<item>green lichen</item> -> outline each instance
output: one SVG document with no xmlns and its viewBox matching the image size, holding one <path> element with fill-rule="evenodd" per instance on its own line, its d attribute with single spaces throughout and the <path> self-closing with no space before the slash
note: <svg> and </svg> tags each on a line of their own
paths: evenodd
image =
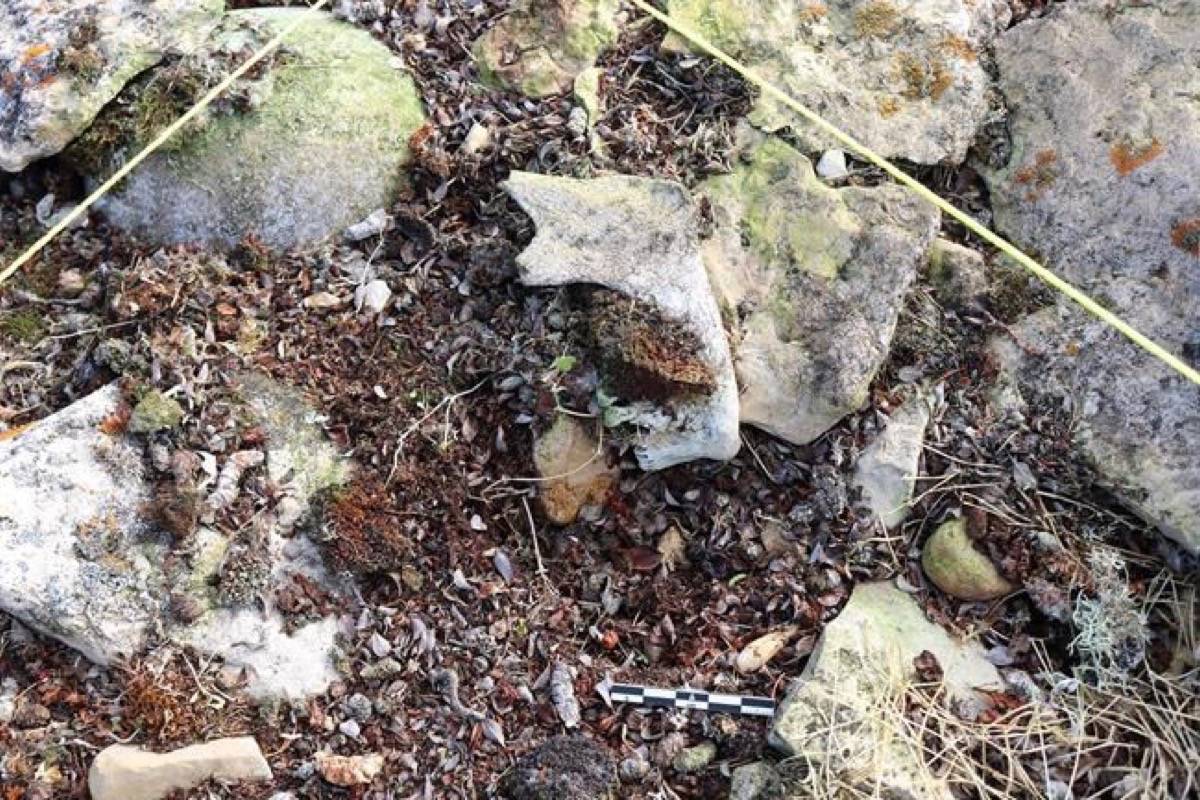
<svg viewBox="0 0 1200 800">
<path fill-rule="evenodd" d="M 789 264 L 792 268 L 827 279 L 836 279 L 842 266 L 850 259 L 860 227 L 835 190 L 828 188 L 817 179 L 810 162 L 790 146 L 778 139 L 768 139 L 732 175 L 716 178 L 706 183 L 706 189 L 715 200 L 732 203 L 742 210 L 743 236 L 750 248 L 766 261 Z"/>
<path fill-rule="evenodd" d="M 742 47 L 748 32 L 748 10 L 734 0 L 672 0 L 668 5 L 670 16 L 719 47 L 737 52 Z"/>
</svg>

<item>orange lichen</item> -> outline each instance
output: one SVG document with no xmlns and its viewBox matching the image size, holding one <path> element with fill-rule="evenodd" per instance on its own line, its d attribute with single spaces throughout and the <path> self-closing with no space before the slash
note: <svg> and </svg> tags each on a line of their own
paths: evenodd
<svg viewBox="0 0 1200 800">
<path fill-rule="evenodd" d="M 4 441 L 14 439 L 26 431 L 33 427 L 35 423 L 28 423 L 23 425 L 19 425 L 4 431 L 0 431 L 0 441 Z"/>
<path fill-rule="evenodd" d="M 1171 236 L 1173 245 L 1196 257 L 1200 258 L 1200 217 L 1178 223 L 1172 229 Z"/>
<path fill-rule="evenodd" d="M 901 21 L 900 11 L 893 5 L 885 0 L 874 0 L 861 8 L 855 13 L 854 22 L 855 28 L 859 36 L 866 38 L 881 38 L 889 36 L 895 32 Z"/>
<path fill-rule="evenodd" d="M 961 36 L 954 34 L 948 34 L 943 39 L 940 46 L 943 52 L 964 61 L 975 62 L 978 58 L 978 52 L 973 44 L 967 39 Z"/>
<path fill-rule="evenodd" d="M 806 4 L 798 11 L 798 20 L 801 24 L 815 22 L 827 16 L 828 12 L 828 8 L 821 2 L 811 2 Z"/>
<path fill-rule="evenodd" d="M 1058 157 L 1054 149 L 1043 149 L 1036 154 L 1034 163 L 1023 168 L 1016 173 L 1015 178 L 1017 182 L 1031 187 L 1025 196 L 1027 200 L 1037 200 L 1048 187 L 1052 185 L 1058 176 L 1057 161 Z"/>
<path fill-rule="evenodd" d="M 1165 149 L 1158 139 L 1154 138 L 1150 143 L 1142 146 L 1136 146 L 1125 140 L 1113 145 L 1110 151 L 1110 159 L 1118 174 L 1122 176 L 1127 176 L 1137 169 L 1152 161 L 1161 155 Z"/>
<path fill-rule="evenodd" d="M 881 116 L 885 118 L 891 117 L 900 112 L 901 108 L 901 103 L 896 97 L 885 97 L 879 98 L 877 102 L 877 108 Z"/>
<path fill-rule="evenodd" d="M 22 57 L 22 62 L 26 64 L 33 60 L 42 56 L 50 52 L 51 48 L 48 44 L 41 43 L 33 45 L 26 49 Z"/>
</svg>

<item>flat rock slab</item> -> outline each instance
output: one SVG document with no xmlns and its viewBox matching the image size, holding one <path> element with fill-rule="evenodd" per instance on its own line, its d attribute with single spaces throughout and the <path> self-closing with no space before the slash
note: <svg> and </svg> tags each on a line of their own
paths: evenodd
<svg viewBox="0 0 1200 800">
<path fill-rule="evenodd" d="M 92 800 L 161 800 L 176 791 L 190 789 L 208 780 L 231 783 L 243 781 L 270 781 L 272 772 L 255 740 L 249 736 L 216 740 L 160 754 L 120 744 L 108 746 L 98 754 L 89 769 L 88 787 Z"/>
<path fill-rule="evenodd" d="M 512 11 L 476 41 L 473 50 L 483 81 L 492 86 L 518 91 L 530 97 L 539 98 L 568 91 L 577 76 L 593 65 L 600 52 L 617 40 L 616 18 L 618 0 L 521 0 Z"/>
<path fill-rule="evenodd" d="M 962 162 L 978 130 L 990 118 L 989 81 L 980 59 L 986 47 L 1010 19 L 1007 3 L 996 0 L 943 0 L 909 3 L 887 0 L 829 0 L 820 3 L 795 0 L 669 0 L 669 14 L 746 63 L 766 79 L 882 155 L 926 164 Z M 753 110 L 751 121 L 770 132 L 790 126 L 807 152 L 821 151 L 838 145 L 769 97 L 763 96 Z M 665 43 L 674 50 L 687 46 L 683 40 L 673 35 Z"/>
<path fill-rule="evenodd" d="M 1200 95 L 1200 7 L 1186 0 L 1172 0 L 1141 6 L 1085 2 L 1062 5 L 1043 18 L 1022 23 L 1001 36 L 996 49 L 1001 88 L 1010 111 L 1011 157 L 1003 168 L 985 172 L 999 229 L 1020 245 L 1043 256 L 1047 264 L 1185 360 L 1200 364 L 1200 231 L 1200 106 L 1194 99 Z M 1015 328 L 1021 346 L 1009 341 L 998 343 L 1007 363 L 1024 376 L 1029 390 L 1069 395 L 1078 424 L 1077 442 L 1102 477 L 1132 507 L 1195 553 L 1200 547 L 1200 390 L 1100 323 L 1065 306 L 1037 314 Z"/>
<path fill-rule="evenodd" d="M 225 62 L 228 52 L 251 52 L 282 29 L 299 22 L 281 54 L 248 91 L 249 108 L 212 112 L 201 127 L 181 132 L 178 143 L 146 160 L 101 206 L 111 222 L 158 246 L 188 242 L 227 249 L 249 235 L 277 250 L 300 247 L 340 233 L 376 208 L 390 206 L 409 156 L 408 137 L 425 122 L 421 103 L 411 77 L 396 67 L 393 54 L 364 31 L 307 9 L 267 8 L 231 12 L 199 51 L 181 64 L 203 75 L 207 61 Z M 113 164 L 143 143 L 135 137 L 110 155 Z M 144 102 L 144 96 L 128 98 L 130 103 Z"/>
<path fill-rule="evenodd" d="M 323 691 L 338 676 L 333 662 L 337 620 L 329 616 L 291 629 L 276 608 L 259 602 L 297 575 L 337 591 L 314 544 L 303 537 L 285 538 L 286 527 L 307 510 L 312 493 L 343 480 L 347 468 L 295 393 L 260 376 L 243 376 L 247 404 L 269 435 L 265 454 L 249 451 L 248 464 L 264 464 L 285 497 L 276 508 L 260 516 L 253 547 L 203 526 L 191 534 L 186 547 L 179 547 L 147 517 L 154 500 L 150 476 L 144 475 L 143 446 L 132 434 L 116 433 L 122 397 L 113 383 L 0 444 L 0 607 L 44 634 L 57 638 L 101 665 L 140 653 L 151 629 L 161 629 L 170 639 L 222 657 L 226 664 L 247 670 L 247 692 L 257 697 L 301 698 Z M 262 563 L 263 590 L 243 603 L 218 590 L 232 573 L 251 562 Z M 183 620 L 167 610 L 186 596 L 195 613 Z M 220 478 L 203 488 L 211 503 Z M 167 560 L 169 551 L 182 557 Z"/>
<path fill-rule="evenodd" d="M 224 6 L 223 0 L 6 0 L 0 4 L 0 169 L 17 172 L 34 160 L 58 153 L 86 128 L 104 105 L 111 101 L 130 79 L 160 61 L 165 55 L 192 49 L 220 19 Z"/>
<path fill-rule="evenodd" d="M 637 399 L 609 411 L 608 422 L 632 422 L 641 432 L 636 452 L 641 467 L 652 471 L 699 458 L 731 459 L 739 449 L 737 389 L 724 328 L 701 258 L 696 208 L 685 188 L 673 182 L 621 175 L 583 180 L 514 172 L 503 187 L 534 220 L 537 236 L 518 258 L 522 282 L 535 286 L 590 284 L 606 287 L 622 297 L 598 312 L 596 326 L 613 340 L 605 380 L 628 385 L 627 397 L 639 389 L 658 396 L 654 399 Z M 631 386 L 630 375 L 645 376 L 638 387 Z"/>
<path fill-rule="evenodd" d="M 711 178 L 697 190 L 710 199 L 715 229 L 704 250 L 704 262 L 727 318 L 736 320 L 735 364 L 741 392 L 740 419 L 796 444 L 811 442 L 866 401 L 870 383 L 887 355 L 902 304 L 939 226 L 940 215 L 936 209 L 900 186 L 831 189 L 816 177 L 810 161 L 783 141 L 771 137 L 751 151 L 730 175 Z"/>
<path fill-rule="evenodd" d="M 929 403 L 925 398 L 918 396 L 906 400 L 889 418 L 884 429 L 863 451 L 856 465 L 855 484 L 862 490 L 864 499 L 872 511 L 885 527 L 892 528 L 900 524 L 907 518 L 916 480 L 918 475 L 926 428 L 930 419 Z"/>
<path fill-rule="evenodd" d="M 794 764 L 848 781 L 871 796 L 937 798 L 948 800 L 954 796 L 945 781 L 932 775 L 914 741 L 900 730 L 898 720 L 891 720 L 879 709 L 892 707 L 896 700 L 887 693 L 916 678 L 913 660 L 925 650 L 933 654 L 944 671 L 945 687 L 951 697 L 970 700 L 975 689 L 1003 689 L 1003 680 L 977 643 L 962 643 L 925 617 L 917 601 L 888 582 L 856 585 L 847 606 L 825 629 L 801 677 L 789 691 L 774 720 L 769 736 L 771 745 L 795 760 Z"/>
<path fill-rule="evenodd" d="M 142 474 L 142 449 L 124 436 L 105 433 L 100 426 L 116 409 L 121 399 L 116 386 L 110 384 L 12 438 L 0 441 L 0 607 L 35 629 L 57 638 L 101 665 L 139 652 L 146 638 L 148 620 L 157 616 L 161 597 L 160 548 L 138 541 L 150 531 L 140 512 L 150 493 Z"/>
</svg>

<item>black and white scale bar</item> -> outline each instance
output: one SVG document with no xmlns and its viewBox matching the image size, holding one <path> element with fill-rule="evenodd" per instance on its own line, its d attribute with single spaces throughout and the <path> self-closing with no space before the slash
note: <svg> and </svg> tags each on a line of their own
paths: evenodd
<svg viewBox="0 0 1200 800">
<path fill-rule="evenodd" d="M 769 698 L 723 694 L 686 689 L 665 689 L 623 684 L 613 684 L 609 691 L 611 701 L 639 704 L 649 707 L 660 707 L 706 711 L 739 715 L 772 717 L 775 712 L 775 703 Z"/>
</svg>

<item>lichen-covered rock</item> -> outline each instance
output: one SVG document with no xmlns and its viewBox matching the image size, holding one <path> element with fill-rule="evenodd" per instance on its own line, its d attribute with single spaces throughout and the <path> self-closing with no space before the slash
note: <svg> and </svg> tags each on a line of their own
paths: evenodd
<svg viewBox="0 0 1200 800">
<path fill-rule="evenodd" d="M 606 409 L 607 423 L 631 422 L 641 431 L 636 455 L 643 468 L 653 470 L 700 458 L 731 459 L 739 449 L 737 389 L 724 328 L 701 260 L 696 209 L 688 192 L 679 184 L 653 179 L 619 176 L 581 180 L 514 172 L 503 187 L 534 220 L 538 235 L 518 259 L 522 282 L 536 286 L 597 284 L 613 291 L 599 294 L 592 307 L 594 334 L 607 390 L 621 402 Z"/>
<path fill-rule="evenodd" d="M 1022 23 L 1001 37 L 996 48 L 1001 87 L 1010 111 L 1011 156 L 1004 167 L 985 172 L 999 229 L 1142 331 L 1194 365 L 1200 361 L 1200 212 L 1196 188 L 1200 183 L 1200 77 L 1194 66 L 1200 56 L 1200 7 L 1185 0 L 1148 4 L 1067 3 L 1044 17 Z M 1067 306 L 1042 312 L 1014 328 L 1024 347 L 1001 341 L 996 348 L 1032 394 L 1053 393 L 1071 398 L 1078 446 L 1095 466 L 1099 477 L 1133 508 L 1192 551 L 1200 552 L 1200 397 L 1196 387 L 1100 323 Z"/>
<path fill-rule="evenodd" d="M 157 615 L 162 579 L 157 567 L 161 552 L 137 545 L 150 527 L 142 520 L 141 507 L 149 498 L 142 472 L 142 452 L 126 437 L 103 432 L 99 425 L 116 410 L 121 398 L 116 386 L 110 384 L 14 437 L 0 441 L 0 607 L 35 629 L 60 640 L 101 665 L 138 653 L 146 639 L 148 621 Z"/>
<path fill-rule="evenodd" d="M 7 0 L 0 4 L 0 169 L 17 172 L 34 160 L 58 153 L 87 127 L 101 109 L 134 77 L 170 54 L 194 49 L 223 13 L 223 0 Z"/>
<path fill-rule="evenodd" d="M 507 800 L 611 800 L 618 786 L 617 771 L 612 754 L 602 744 L 583 736 L 555 736 L 520 759 L 501 781 L 500 793 Z"/>
<path fill-rule="evenodd" d="M 98 753 L 89 770 L 88 787 L 92 800 L 160 800 L 179 790 L 188 790 L 208 780 L 215 780 L 230 783 L 241 782 L 270 781 L 272 773 L 256 741 L 250 736 L 215 740 L 160 754 L 121 744 L 111 745 Z"/>
<path fill-rule="evenodd" d="M 924 545 L 922 553 L 922 566 L 929 579 L 944 592 L 955 598 L 973 601 L 986 601 L 1001 597 L 1012 592 L 1015 587 L 1003 577 L 988 556 L 976 548 L 968 535 L 966 518 L 956 518 L 942 523 Z"/>
<path fill-rule="evenodd" d="M 901 730 L 900 723 L 879 709 L 893 707 L 897 699 L 888 694 L 916 677 L 913 659 L 929 650 L 943 669 L 945 687 L 951 697 L 969 699 L 976 689 L 1002 689 L 1003 681 L 978 644 L 959 642 L 934 623 L 928 621 L 915 600 L 889 583 L 857 585 L 841 614 L 827 625 L 799 681 L 789 691 L 775 718 L 769 736 L 770 744 L 817 776 L 835 775 L 871 796 L 951 799 L 953 795 L 945 781 L 933 776 L 922 757 L 919 743 Z"/>
<path fill-rule="evenodd" d="M 326 574 L 317 546 L 302 537 L 284 538 L 289 523 L 284 508 L 306 509 L 313 493 L 341 479 L 346 469 L 314 423 L 314 414 L 288 391 L 258 376 L 244 380 L 250 413 L 267 432 L 266 464 L 284 497 L 276 508 L 257 517 L 252 543 L 236 543 L 209 526 L 188 533 L 186 541 L 174 541 L 147 512 L 163 502 L 143 474 L 143 454 L 136 437 L 111 432 L 123 399 L 114 383 L 0 443 L 0 608 L 101 664 L 138 655 L 151 629 L 162 629 L 170 639 L 222 657 L 227 664 L 248 670 L 248 692 L 259 697 L 301 697 L 321 692 L 338 676 L 333 664 L 337 621 L 328 617 L 290 626 L 273 603 L 274 590 L 298 575 L 336 591 L 338 587 Z M 240 455 L 247 466 L 264 462 L 261 452 L 230 454 L 221 470 L 223 476 Z M 210 510 L 225 481 L 218 479 L 204 503 Z"/>
<path fill-rule="evenodd" d="M 817 178 L 808 159 L 778 139 L 770 138 L 753 150 L 731 175 L 710 178 L 699 189 L 711 199 L 715 233 L 705 246 L 704 260 L 714 288 L 728 318 L 737 321 L 735 366 L 741 391 L 741 420 L 800 445 L 812 441 L 866 401 L 870 383 L 887 354 L 903 301 L 939 225 L 938 211 L 900 186 L 830 189 Z"/>
<path fill-rule="evenodd" d="M 896 527 L 907 518 L 924 442 L 925 429 L 930 417 L 928 402 L 923 397 L 913 397 L 902 404 L 888 420 L 884 429 L 864 450 L 856 465 L 855 482 L 862 490 L 864 500 L 886 528 Z"/>
<path fill-rule="evenodd" d="M 605 453 L 597 440 L 580 421 L 562 414 L 545 433 L 537 439 L 534 449 L 534 461 L 542 482 L 539 491 L 541 502 L 548 518 L 556 524 L 564 525 L 574 522 L 583 506 L 602 504 L 619 474 L 619 470 L 608 466 Z"/>
<path fill-rule="evenodd" d="M 980 58 L 991 40 L 1010 18 L 1007 4 L 998 0 L 943 0 L 939 2 L 903 3 L 892 0 L 829 0 L 822 2 L 763 0 L 747 4 L 738 0 L 669 0 L 669 14 L 747 64 L 766 79 L 886 157 L 897 157 L 920 163 L 962 162 L 978 130 L 989 118 L 988 78 Z M 752 122 L 771 132 L 791 125 L 806 151 L 822 151 L 835 143 L 765 94 L 752 113 Z M 672 49 L 687 46 L 681 38 L 672 35 L 665 44 Z"/>
<path fill-rule="evenodd" d="M 284 249 L 307 245 L 339 232 L 392 200 L 409 157 L 408 138 L 425 120 L 412 78 L 396 68 L 392 54 L 366 32 L 322 14 L 296 8 L 264 8 L 231 12 L 199 51 L 172 68 L 191 75 L 193 88 L 204 88 L 215 64 L 227 64 L 231 54 L 250 53 L 284 27 L 300 22 L 281 52 L 267 62 L 265 72 L 243 87 L 238 103 L 212 110 L 200 125 L 181 132 L 166 149 L 145 161 L 100 207 L 112 222 L 155 244 L 193 243 L 226 248 L 251 235 L 270 247 Z M 140 107 L 156 98 L 153 79 L 129 88 L 129 96 L 96 120 L 97 131 L 114 131 L 108 152 L 100 136 L 79 159 L 91 165 L 116 162 L 140 145 L 153 129 L 128 131 L 124 119 L 108 118 Z M 175 85 L 190 83 L 176 76 Z"/>
<path fill-rule="evenodd" d="M 934 242 L 929 255 L 928 273 L 938 302 L 955 309 L 969 308 L 985 295 L 989 286 L 984 257 L 976 250 L 939 238 Z"/>
<path fill-rule="evenodd" d="M 476 41 L 473 50 L 483 81 L 494 86 L 518 91 L 530 97 L 539 98 L 568 91 L 577 75 L 593 65 L 600 52 L 615 41 L 617 34 L 615 17 L 619 3 L 615 0 L 522 0 L 512 12 Z"/>
</svg>

